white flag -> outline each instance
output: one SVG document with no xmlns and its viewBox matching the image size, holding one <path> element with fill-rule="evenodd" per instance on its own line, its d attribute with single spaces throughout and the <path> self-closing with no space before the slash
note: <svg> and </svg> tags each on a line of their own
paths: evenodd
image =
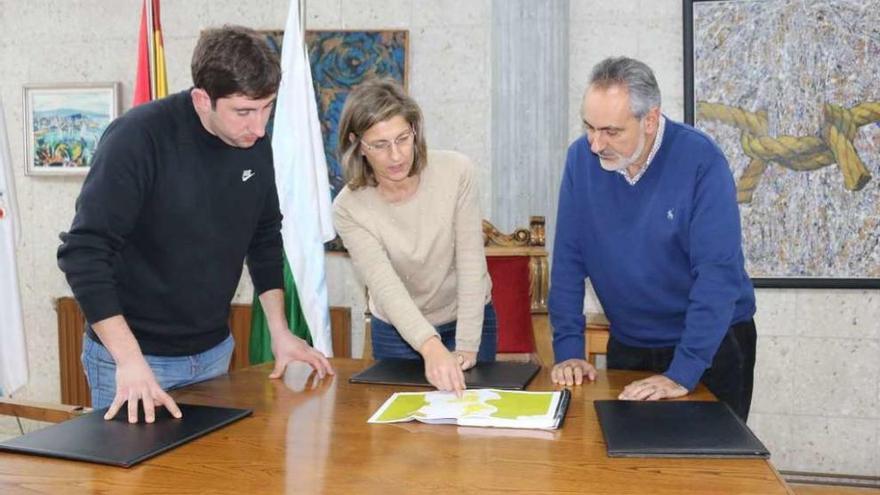
<svg viewBox="0 0 880 495">
<path fill-rule="evenodd" d="M 281 211 L 284 216 L 282 227 L 284 247 L 296 285 L 301 307 L 310 331 L 314 347 L 328 356 L 332 356 L 332 347 L 323 244 L 335 237 L 331 212 L 328 174 L 310 69 L 300 25 L 298 0 L 291 0 L 284 34 L 281 57 L 282 77 L 276 103 L 272 141 L 276 179 Z"/>
<path fill-rule="evenodd" d="M 18 282 L 15 252 L 16 240 L 20 233 L 15 198 L 10 155 L 2 102 L 0 100 L 0 395 L 9 396 L 27 383 L 28 379 L 27 351 L 25 341 L 21 302 Z"/>
</svg>

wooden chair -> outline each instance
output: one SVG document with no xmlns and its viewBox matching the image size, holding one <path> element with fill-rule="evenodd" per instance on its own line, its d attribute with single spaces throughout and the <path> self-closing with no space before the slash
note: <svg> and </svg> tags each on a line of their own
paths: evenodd
<svg viewBox="0 0 880 495">
<path fill-rule="evenodd" d="M 79 406 L 90 406 L 91 402 L 88 384 L 81 364 L 82 338 L 84 330 L 85 318 L 73 297 L 61 297 L 55 301 L 58 323 L 59 357 L 61 388 L 61 403 Z M 236 369 L 249 366 L 249 343 L 251 327 L 251 304 L 232 304 L 229 319 L 231 332 L 236 342 L 230 364 L 230 371 Z M 331 307 L 330 311 L 333 352 L 337 357 L 351 357 L 351 312 L 349 307 Z"/>
<path fill-rule="evenodd" d="M 486 258 L 515 256 L 528 258 L 530 307 L 531 312 L 535 314 L 546 314 L 549 279 L 548 260 L 548 254 L 545 248 L 545 218 L 541 216 L 531 216 L 529 228 L 520 228 L 509 234 L 504 234 L 488 221 L 484 219 L 482 223 Z"/>
<path fill-rule="evenodd" d="M 87 407 L 79 406 L 26 401 L 14 399 L 0 398 L 0 416 L 7 416 L 44 422 L 57 423 L 71 419 L 89 411 Z"/>
<path fill-rule="evenodd" d="M 599 355 L 606 355 L 608 342 L 610 335 L 609 330 L 610 326 L 609 322 L 603 313 L 588 313 L 586 321 L 586 349 L 589 363 L 596 365 L 596 357 Z"/>
<path fill-rule="evenodd" d="M 552 363 L 552 351 L 548 325 L 535 325 L 534 315 L 546 315 L 549 276 L 547 254 L 545 247 L 545 220 L 543 216 L 531 216 L 528 228 L 519 228 L 508 234 L 504 234 L 488 221 L 483 219 L 483 232 L 486 256 L 493 282 L 493 300 L 498 318 L 499 347 L 498 358 L 502 360 L 529 360 L 541 363 Z"/>
<path fill-rule="evenodd" d="M 29 401 L 9 398 L 0 398 L 0 416 L 9 416 L 17 419 L 21 434 L 26 434 L 25 428 L 20 420 L 23 419 L 47 423 L 59 423 L 69 420 L 86 413 L 90 412 L 92 408 L 80 406 Z M 29 425 L 28 430 L 36 429 Z"/>
</svg>

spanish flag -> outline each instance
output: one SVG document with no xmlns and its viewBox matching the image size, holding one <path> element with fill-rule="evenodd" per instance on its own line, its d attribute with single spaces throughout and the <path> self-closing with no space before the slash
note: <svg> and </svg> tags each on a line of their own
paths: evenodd
<svg viewBox="0 0 880 495">
<path fill-rule="evenodd" d="M 160 20 L 160 0 L 144 0 L 141 17 L 138 42 L 138 59 L 133 101 L 133 106 L 167 96 L 167 81 L 162 34 Z"/>
</svg>

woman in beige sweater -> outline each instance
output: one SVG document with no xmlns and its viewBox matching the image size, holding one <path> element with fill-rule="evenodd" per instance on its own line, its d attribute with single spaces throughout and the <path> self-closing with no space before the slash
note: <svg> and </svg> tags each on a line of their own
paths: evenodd
<svg viewBox="0 0 880 495">
<path fill-rule="evenodd" d="M 362 83 L 349 94 L 340 119 L 338 152 L 348 183 L 334 200 L 334 224 L 352 259 L 355 268 L 367 286 L 372 320 L 372 344 L 374 358 L 424 359 L 426 379 L 438 389 L 460 393 L 465 387 L 463 372 L 479 361 L 494 361 L 496 345 L 496 318 L 491 302 L 491 282 L 487 272 L 482 235 L 478 190 L 473 163 L 459 152 L 427 151 L 420 108 L 396 82 L 385 78 Z"/>
</svg>

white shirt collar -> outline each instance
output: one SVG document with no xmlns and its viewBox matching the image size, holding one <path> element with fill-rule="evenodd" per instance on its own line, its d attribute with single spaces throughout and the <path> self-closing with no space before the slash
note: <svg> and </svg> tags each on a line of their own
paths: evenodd
<svg viewBox="0 0 880 495">
<path fill-rule="evenodd" d="M 630 178 L 625 168 L 617 171 L 620 175 L 621 173 L 630 185 L 635 185 L 648 168 L 659 149 L 663 138 L 666 120 L 664 116 L 661 114 L 659 119 L 658 130 L 653 144 L 646 161 L 645 164 L 634 177 Z"/>
</svg>

